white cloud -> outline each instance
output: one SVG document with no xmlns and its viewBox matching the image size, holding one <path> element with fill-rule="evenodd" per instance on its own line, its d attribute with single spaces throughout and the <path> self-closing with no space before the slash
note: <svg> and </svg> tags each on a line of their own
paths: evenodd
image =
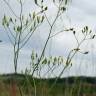
<svg viewBox="0 0 96 96">
<path fill-rule="evenodd" d="M 95 29 L 96 23 L 95 25 L 96 17 L 95 19 L 96 13 L 95 11 L 96 7 L 96 0 L 72 0 L 72 4 L 70 4 L 69 8 L 65 15 L 63 15 L 61 19 L 57 22 L 53 31 L 55 31 L 59 30 L 64 27 L 63 24 L 66 26 L 72 26 L 80 28 L 85 25 L 88 25 L 94 29 Z M 48 26 L 45 21 L 44 25 L 42 25 L 37 31 L 37 35 L 35 32 L 35 34 L 31 39 L 26 46 L 26 47 L 22 52 L 20 58 L 21 58 L 20 62 L 19 60 L 20 66 L 17 68 L 22 69 L 22 65 L 24 67 L 24 69 L 29 62 L 30 55 L 32 48 L 38 50 L 40 52 L 44 44 L 44 42 L 47 37 L 49 30 L 49 26 Z M 76 43 L 74 38 L 72 34 L 68 33 L 62 33 L 52 39 L 49 44 L 48 46 L 49 46 L 47 50 L 49 53 L 50 49 L 49 47 L 51 46 L 52 49 L 51 50 L 52 54 L 61 55 L 67 54 L 69 50 L 75 47 Z M 4 32 L 4 35 L 1 31 L 3 31 L 0 24 L 0 37 L 0 38 L 6 41 L 8 45 L 4 44 L 1 44 L 0 47 L 0 67 L 2 68 L 1 71 L 3 72 L 7 71 L 10 72 L 10 70 L 13 71 L 12 54 L 12 49 L 9 45 L 9 43 L 8 38 L 7 40 Z M 9 10 L 6 4 L 2 1 L 0 1 L 0 23 L 2 18 L 4 14 L 5 13 L 9 15 L 13 15 L 12 14 Z M 29 0 L 24 3 L 24 11 L 26 13 L 31 12 L 31 10 L 38 10 L 35 5 L 32 7 L 33 2 Z M 48 3 L 49 7 L 47 14 L 50 21 L 52 22 L 56 11 L 54 6 L 53 5 L 53 4 Z M 16 6 L 16 2 L 13 2 L 13 0 L 10 0 L 10 4 L 15 7 L 14 8 L 15 12 L 18 13 L 19 9 L 20 6 Z M 77 68 L 78 70 L 78 67 L 72 68 L 74 67 L 72 67 L 71 71 L 72 70 L 74 74 L 77 72 L 73 71 Z M 92 71 L 90 71 L 90 67 L 87 71 L 89 72 L 89 76 L 91 74 L 92 76 Z M 11 65 L 7 67 L 9 68 L 8 69 L 4 69 L 7 65 L 6 64 Z M 81 35 L 80 38 L 82 37 Z M 51 45 L 52 42 L 52 47 Z M 49 2 L 48 0 L 47 2 Z M 71 23 L 70 21 L 71 19 Z M 83 74 L 82 72 L 81 74 Z M 26 64 L 23 64 L 24 63 Z"/>
<path fill-rule="evenodd" d="M 96 0 L 82 0 L 76 1 L 78 0 L 73 0 L 73 3 L 72 3 L 74 7 L 75 7 L 80 10 L 81 10 L 85 13 L 89 15 L 96 15 L 95 8 L 96 10 L 96 2 L 95 4 Z"/>
<path fill-rule="evenodd" d="M 0 73 L 7 73 L 14 72 L 14 68 L 13 57 L 14 57 L 13 52 L 13 47 L 9 44 L 3 43 L 1 44 L 0 45 Z M 30 62 L 31 50 L 27 50 L 29 49 L 25 50 L 27 49 L 23 49 L 20 53 L 18 64 L 18 72 L 22 72 L 20 71 L 23 70 L 27 67 L 29 66 Z"/>
<path fill-rule="evenodd" d="M 76 25 L 80 26 L 84 25 L 82 26 L 87 25 L 88 25 L 92 27 L 93 29 L 96 25 L 95 23 L 96 19 L 95 16 L 96 18 L 96 11 L 95 13 L 96 5 L 95 1 L 96 2 L 95 0 L 94 0 L 72 0 L 72 5 L 71 3 L 68 11 L 68 14 L 71 19 L 73 26 Z"/>
</svg>

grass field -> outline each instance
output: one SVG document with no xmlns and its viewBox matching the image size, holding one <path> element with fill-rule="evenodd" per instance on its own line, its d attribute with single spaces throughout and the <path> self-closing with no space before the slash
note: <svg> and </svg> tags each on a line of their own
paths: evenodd
<svg viewBox="0 0 96 96">
<path fill-rule="evenodd" d="M 13 74 L 8 74 L 6 75 L 1 75 L 0 78 L 0 96 L 96 96 L 96 79 L 95 77 L 91 78 L 93 77 L 73 77 L 58 79 L 58 80 L 55 85 L 54 82 L 55 80 L 55 78 L 47 79 L 32 78 L 31 76 L 28 76 L 20 74 L 15 75 Z M 53 83 L 54 85 L 53 87 Z"/>
</svg>

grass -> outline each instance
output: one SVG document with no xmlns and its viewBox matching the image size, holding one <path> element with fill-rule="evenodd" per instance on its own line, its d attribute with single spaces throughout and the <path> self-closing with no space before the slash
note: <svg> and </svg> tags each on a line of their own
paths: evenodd
<svg viewBox="0 0 96 96">
<path fill-rule="evenodd" d="M 55 80 L 55 78 L 47 79 L 32 78 L 32 77 L 28 75 L 28 76 L 20 74 L 7 74 L 5 75 L 1 75 L 0 78 L 0 96 L 96 96 L 96 78 L 94 77 L 73 77 L 58 79 L 57 83 L 52 87 L 50 86 L 52 86 Z M 51 88 L 51 91 L 50 89 Z"/>
</svg>

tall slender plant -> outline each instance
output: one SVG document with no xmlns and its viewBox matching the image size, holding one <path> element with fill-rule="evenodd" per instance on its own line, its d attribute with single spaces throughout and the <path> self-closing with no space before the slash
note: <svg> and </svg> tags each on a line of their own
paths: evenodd
<svg viewBox="0 0 96 96">
<path fill-rule="evenodd" d="M 20 5 L 20 11 L 19 16 L 17 15 L 16 14 L 13 10 L 10 4 L 5 0 L 4 1 L 8 6 L 15 17 L 15 18 L 11 16 L 12 17 L 9 17 L 5 15 L 4 16 L 2 20 L 2 24 L 6 30 L 6 32 L 13 47 L 14 57 L 14 69 L 16 74 L 17 72 L 18 59 L 19 57 L 20 51 L 25 45 L 29 40 L 35 31 L 42 23 L 44 19 L 44 15 L 43 17 L 42 12 L 47 10 L 47 8 L 46 7 L 40 10 L 40 12 L 36 13 L 36 11 L 33 12 L 28 15 L 26 19 L 23 13 L 23 0 L 18 0 L 18 1 Z"/>
</svg>

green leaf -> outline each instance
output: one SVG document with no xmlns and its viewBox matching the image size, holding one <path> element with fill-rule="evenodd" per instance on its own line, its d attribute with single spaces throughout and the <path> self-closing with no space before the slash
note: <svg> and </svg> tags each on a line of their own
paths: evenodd
<svg viewBox="0 0 96 96">
<path fill-rule="evenodd" d="M 78 51 L 81 49 L 77 48 L 73 50 Z"/>
<path fill-rule="evenodd" d="M 40 2 L 43 3 L 43 0 Z"/>
<path fill-rule="evenodd" d="M 19 26 L 17 28 L 18 33 L 19 32 L 23 29 Z"/>
<path fill-rule="evenodd" d="M 29 16 L 31 19 L 31 14 L 29 12 Z"/>
<path fill-rule="evenodd" d="M 69 0 L 65 0 L 65 5 L 67 5 L 68 1 Z"/>
<path fill-rule="evenodd" d="M 86 26 L 86 30 L 88 30 L 88 26 Z"/>
<path fill-rule="evenodd" d="M 77 31 L 73 31 L 74 36 L 76 32 Z"/>
<path fill-rule="evenodd" d="M 40 23 L 40 18 L 41 17 L 37 16 L 37 22 Z"/>
<path fill-rule="evenodd" d="M 0 40 L 1 43 L 3 41 L 1 40 Z"/>
<path fill-rule="evenodd" d="M 31 59 L 34 60 L 35 59 L 34 55 L 34 51 L 32 51 Z"/>
<path fill-rule="evenodd" d="M 45 7 L 45 12 L 48 8 L 49 7 Z"/>
<path fill-rule="evenodd" d="M 28 24 L 28 18 L 26 21 L 26 27 Z"/>
<path fill-rule="evenodd" d="M 2 25 L 4 26 L 5 25 L 4 18 L 2 21 Z"/>
<path fill-rule="evenodd" d="M 89 33 L 90 35 L 92 32 L 92 30 L 90 30 Z"/>
<path fill-rule="evenodd" d="M 7 22 L 7 18 L 4 14 L 4 16 L 2 20 L 2 24 L 3 26 L 7 26 L 8 25 Z"/>
<path fill-rule="evenodd" d="M 33 28 L 32 27 L 31 25 L 30 32 L 31 32 Z"/>
<path fill-rule="evenodd" d="M 47 58 L 45 58 L 42 62 L 42 64 L 47 64 Z"/>
<path fill-rule="evenodd" d="M 17 21 L 15 18 L 15 23 Z"/>
<path fill-rule="evenodd" d="M 63 64 L 64 60 L 63 57 L 61 57 L 61 61 Z"/>
<path fill-rule="evenodd" d="M 34 20 L 36 15 L 34 11 L 33 14 L 33 20 Z"/>
<path fill-rule="evenodd" d="M 66 11 L 66 8 L 65 7 L 61 7 L 62 12 L 63 11 Z"/>
<path fill-rule="evenodd" d="M 52 1 L 55 3 L 55 0 Z"/>
<path fill-rule="evenodd" d="M 36 52 L 36 58 L 38 58 L 38 54 Z"/>
<path fill-rule="evenodd" d="M 14 31 L 16 31 L 16 27 L 15 26 L 13 27 Z"/>
<path fill-rule="evenodd" d="M 73 28 L 68 29 L 71 31 L 73 31 Z"/>
<path fill-rule="evenodd" d="M 88 54 L 89 52 L 88 51 L 83 54 Z"/>
<path fill-rule="evenodd" d="M 54 61 L 55 64 L 57 62 L 57 58 L 55 56 Z"/>
<path fill-rule="evenodd" d="M 53 58 L 52 57 L 52 55 L 49 59 L 51 63 Z"/>
<path fill-rule="evenodd" d="M 7 21 L 6 26 L 9 27 L 9 22 L 8 23 Z"/>
<path fill-rule="evenodd" d="M 5 23 L 7 23 L 7 19 L 5 15 L 4 14 L 4 19 Z"/>
<path fill-rule="evenodd" d="M 34 28 L 36 25 L 36 21 L 34 21 Z"/>
<path fill-rule="evenodd" d="M 44 16 L 42 16 L 41 20 L 41 24 L 44 20 Z"/>
<path fill-rule="evenodd" d="M 37 0 L 34 0 L 34 1 L 37 6 Z"/>
<path fill-rule="evenodd" d="M 13 22 L 12 18 L 10 18 L 10 22 Z"/>
<path fill-rule="evenodd" d="M 72 67 L 72 62 L 71 65 Z"/>
<path fill-rule="evenodd" d="M 92 39 L 94 39 L 96 35 L 94 35 L 93 34 Z"/>
<path fill-rule="evenodd" d="M 50 64 L 50 60 L 48 60 L 48 64 Z"/>
</svg>

